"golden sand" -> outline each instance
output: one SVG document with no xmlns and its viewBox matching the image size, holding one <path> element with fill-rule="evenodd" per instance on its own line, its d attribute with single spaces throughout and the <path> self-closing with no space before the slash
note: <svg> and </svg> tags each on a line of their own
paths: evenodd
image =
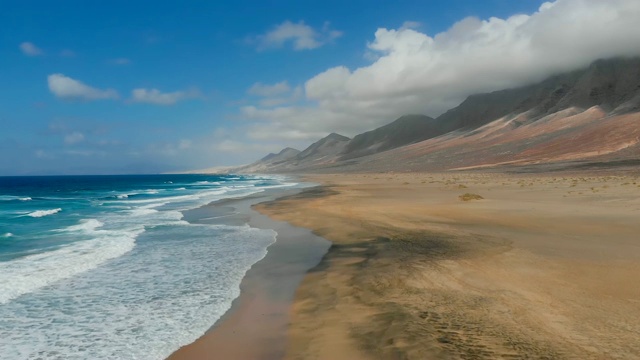
<svg viewBox="0 0 640 360">
<path fill-rule="evenodd" d="M 451 173 L 447 174 L 403 174 L 327 175 L 308 177 L 324 186 L 283 199 L 259 205 L 255 209 L 274 218 L 313 230 L 334 244 L 320 265 L 308 274 L 297 291 L 291 312 L 286 359 L 462 359 L 525 358 L 640 359 L 640 180 L 636 177 L 557 175 L 517 176 L 498 174 Z M 462 202 L 459 197 L 467 193 L 480 195 L 483 199 Z"/>
</svg>

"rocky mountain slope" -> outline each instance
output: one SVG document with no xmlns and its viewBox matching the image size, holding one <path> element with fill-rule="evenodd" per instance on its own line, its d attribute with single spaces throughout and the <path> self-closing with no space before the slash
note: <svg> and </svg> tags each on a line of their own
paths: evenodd
<svg viewBox="0 0 640 360">
<path fill-rule="evenodd" d="M 340 155 L 340 159 L 345 160 L 372 154 L 395 148 L 427 139 L 439 133 L 436 124 L 435 119 L 424 115 L 405 115 L 391 123 L 371 131 L 355 136 L 346 146 L 344 150 Z"/>
<path fill-rule="evenodd" d="M 343 152 L 346 146 L 350 142 L 350 138 L 334 133 L 332 133 L 324 138 L 314 143 L 298 154 L 291 161 L 294 166 L 302 164 L 311 165 L 320 165 L 328 161 L 332 161 L 335 157 Z"/>
<path fill-rule="evenodd" d="M 539 83 L 517 88 L 469 96 L 464 102 L 435 119 L 422 115 L 406 115 L 389 124 L 350 139 L 334 133 L 292 156 L 282 156 L 275 162 L 268 156 L 249 167 L 250 172 L 412 171 L 490 168 L 552 164 L 577 165 L 587 163 L 632 163 L 640 158 L 640 58 L 624 59 L 597 60 L 587 68 L 551 77 Z"/>
<path fill-rule="evenodd" d="M 228 169 L 227 172 L 248 173 L 254 173 L 267 172 L 272 169 L 277 168 L 285 164 L 301 152 L 299 150 L 288 147 L 276 154 L 272 152 L 261 159 L 251 164 L 245 166 L 234 168 Z"/>
</svg>

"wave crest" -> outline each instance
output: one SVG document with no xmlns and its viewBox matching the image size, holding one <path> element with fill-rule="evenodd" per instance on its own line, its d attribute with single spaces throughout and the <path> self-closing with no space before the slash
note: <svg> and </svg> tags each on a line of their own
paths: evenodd
<svg viewBox="0 0 640 360">
<path fill-rule="evenodd" d="M 31 197 L 25 196 L 20 196 L 4 195 L 0 195 L 0 201 L 14 201 L 18 200 L 19 201 L 31 201 L 32 199 Z"/>
<path fill-rule="evenodd" d="M 62 211 L 62 208 L 55 208 L 57 209 L 43 210 L 39 210 L 26 214 L 26 216 L 31 216 L 29 217 L 37 218 L 52 215 Z"/>
</svg>

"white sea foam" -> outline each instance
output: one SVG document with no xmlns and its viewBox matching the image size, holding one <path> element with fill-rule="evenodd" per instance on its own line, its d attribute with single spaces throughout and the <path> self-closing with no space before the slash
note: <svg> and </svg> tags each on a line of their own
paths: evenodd
<svg viewBox="0 0 640 360">
<path fill-rule="evenodd" d="M 195 340 L 229 309 L 233 300 L 240 294 L 239 285 L 247 270 L 267 253 L 266 248 L 276 240 L 274 231 L 242 227 L 192 225 L 187 227 L 163 229 L 153 236 L 162 236 L 162 246 L 152 242 L 140 244 L 125 257 L 94 270 L 10 302 L 0 308 L 0 351 L 8 360 L 34 358 L 94 359 L 164 359 L 178 348 Z"/>
<path fill-rule="evenodd" d="M 84 359 L 88 358 L 149 359 L 165 358 L 176 349 L 197 339 L 221 316 L 230 308 L 232 300 L 240 294 L 239 285 L 247 270 L 267 253 L 266 248 L 276 240 L 274 231 L 216 225 L 193 225 L 183 220 L 182 210 L 191 209 L 222 198 L 244 196 L 259 192 L 266 188 L 296 185 L 290 183 L 271 186 L 212 187 L 206 191 L 191 193 L 192 188 L 178 196 L 158 196 L 153 199 L 112 198 L 103 202 L 107 206 L 119 209 L 59 230 L 58 235 L 82 236 L 90 240 L 83 240 L 47 253 L 32 255 L 0 264 L 0 274 L 14 274 L 10 280 L 0 276 L 0 340 L 0 354 L 9 354 L 6 359 L 41 358 Z M 150 235 L 137 239 L 145 231 Z"/>
<path fill-rule="evenodd" d="M 123 194 L 119 195 L 116 195 L 116 198 L 121 199 L 125 199 L 129 197 L 129 195 L 127 194 Z"/>
<path fill-rule="evenodd" d="M 6 233 L 1 236 L 0 237 L 5 238 L 9 238 L 14 236 L 15 235 L 9 232 Z"/>
<path fill-rule="evenodd" d="M 219 196 L 225 194 L 231 189 L 227 187 L 219 188 L 209 191 L 202 191 L 197 193 L 186 195 L 178 195 L 174 196 L 158 197 L 151 199 L 129 199 L 115 200 L 110 203 L 123 203 L 136 205 L 139 204 L 155 204 L 160 203 L 164 204 L 169 203 L 183 202 L 196 201 L 200 199 L 207 198 L 222 198 Z"/>
<path fill-rule="evenodd" d="M 57 208 L 55 209 L 43 210 L 39 210 L 31 212 L 25 215 L 35 218 L 38 218 L 55 214 L 63 210 L 61 208 Z"/>
<path fill-rule="evenodd" d="M 0 195 L 0 201 L 16 201 L 14 200 L 23 201 L 30 201 L 33 199 L 30 197 L 19 196 L 5 195 Z"/>
<path fill-rule="evenodd" d="M 98 228 L 104 226 L 104 223 L 96 219 L 85 219 L 87 220 L 80 221 L 78 225 L 73 225 L 58 231 L 64 231 L 68 232 L 79 231 L 87 233 L 93 232 Z"/>
<path fill-rule="evenodd" d="M 150 208 L 139 208 L 131 210 L 130 209 L 130 214 L 134 216 L 141 216 L 148 215 L 156 213 L 158 213 L 158 210 Z"/>
<path fill-rule="evenodd" d="M 32 292 L 55 282 L 75 275 L 96 267 L 108 260 L 118 257 L 130 251 L 135 246 L 135 238 L 144 231 L 143 227 L 126 230 L 104 230 L 98 229 L 104 224 L 94 219 L 83 220 L 80 224 L 66 228 L 66 232 L 81 232 L 89 236 L 92 240 L 79 241 L 55 250 L 28 256 L 5 262 L 0 262 L 0 274 L 11 274 L 11 276 L 0 277 L 0 304 L 4 304 L 21 295 Z"/>
</svg>

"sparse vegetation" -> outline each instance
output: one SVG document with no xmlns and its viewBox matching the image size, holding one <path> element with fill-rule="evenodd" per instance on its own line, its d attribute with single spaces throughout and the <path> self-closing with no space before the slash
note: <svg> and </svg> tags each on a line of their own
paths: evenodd
<svg viewBox="0 0 640 360">
<path fill-rule="evenodd" d="M 459 196 L 459 199 L 463 201 L 479 200 L 484 199 L 483 197 L 477 194 L 470 193 L 466 193 L 464 194 Z"/>
</svg>

